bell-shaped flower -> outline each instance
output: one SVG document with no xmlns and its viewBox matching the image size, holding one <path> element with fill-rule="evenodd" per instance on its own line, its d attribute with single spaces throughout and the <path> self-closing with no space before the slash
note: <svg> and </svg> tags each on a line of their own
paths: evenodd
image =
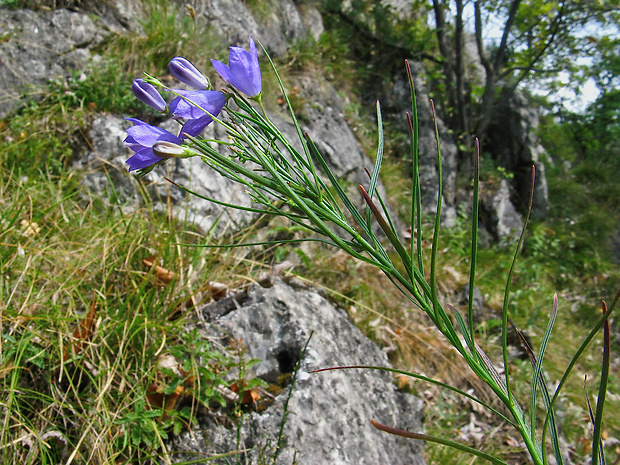
<svg viewBox="0 0 620 465">
<path fill-rule="evenodd" d="M 180 81 L 188 85 L 197 89 L 207 89 L 211 86 L 208 80 L 190 61 L 183 57 L 174 57 L 169 64 L 169 69 L 172 75 Z"/>
<path fill-rule="evenodd" d="M 132 118 L 125 118 L 135 125 L 126 130 L 128 135 L 124 141 L 125 144 L 136 153 L 125 162 L 129 165 L 129 171 L 137 170 L 147 168 L 165 159 L 155 154 L 152 147 L 159 142 L 169 142 L 180 146 L 182 143 L 182 139 L 166 130 L 148 124 L 138 119 Z"/>
<path fill-rule="evenodd" d="M 230 47 L 229 56 L 229 65 L 227 66 L 217 60 L 212 59 L 212 63 L 215 69 L 223 80 L 245 94 L 252 98 L 257 97 L 261 92 L 262 88 L 261 75 L 255 43 L 250 36 L 250 53 L 241 47 Z"/>
<path fill-rule="evenodd" d="M 164 111 L 167 105 L 164 99 L 153 85 L 141 79 L 135 79 L 132 85 L 132 90 L 134 94 L 139 100 L 157 110 L 158 111 Z"/>
<path fill-rule="evenodd" d="M 185 123 L 180 134 L 187 134 L 191 136 L 195 136 L 202 132 L 206 126 L 212 122 L 212 116 L 218 116 L 226 103 L 226 99 L 221 92 L 213 91 L 192 91 L 174 90 L 181 96 L 174 99 L 170 105 L 170 111 L 176 117 L 184 119 Z"/>
</svg>

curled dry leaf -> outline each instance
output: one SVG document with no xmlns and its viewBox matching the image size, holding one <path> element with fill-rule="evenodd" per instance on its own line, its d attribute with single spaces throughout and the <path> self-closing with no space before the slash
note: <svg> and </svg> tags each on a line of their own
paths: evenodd
<svg viewBox="0 0 620 465">
<path fill-rule="evenodd" d="M 243 390 L 241 396 L 241 405 L 251 404 L 261 399 L 261 396 L 258 388 L 253 388 L 248 390 Z M 239 394 L 239 386 L 237 383 L 233 383 L 230 388 L 234 393 Z M 245 381 L 241 380 L 241 386 L 245 385 Z"/>
<path fill-rule="evenodd" d="M 156 263 L 159 261 L 157 255 L 153 255 L 142 259 L 144 265 L 154 270 L 154 275 L 158 281 L 164 284 L 168 284 L 173 281 L 175 277 L 175 273 L 166 269 L 158 264 Z"/>
<path fill-rule="evenodd" d="M 69 360 L 70 352 L 72 349 L 76 355 L 81 352 L 85 344 L 91 340 L 94 332 L 94 326 L 96 313 L 97 311 L 96 304 L 93 302 L 87 314 L 78 325 L 73 334 L 73 345 L 69 344 L 65 349 L 63 353 L 63 360 Z"/>
</svg>

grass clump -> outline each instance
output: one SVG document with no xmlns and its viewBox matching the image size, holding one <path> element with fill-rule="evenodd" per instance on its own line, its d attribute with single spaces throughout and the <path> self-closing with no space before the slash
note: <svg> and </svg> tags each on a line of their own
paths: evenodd
<svg viewBox="0 0 620 465">
<path fill-rule="evenodd" d="M 2 463 L 113 463 L 120 460 L 144 463 L 153 456 L 166 456 L 165 439 L 191 425 L 199 414 L 224 407 L 235 423 L 237 416 L 222 394 L 222 388 L 241 381 L 230 371 L 247 365 L 238 349 L 221 347 L 184 327 L 202 300 L 209 298 L 209 283 L 215 281 L 238 285 L 244 278 L 232 278 L 228 271 L 242 277 L 250 271 L 230 254 L 208 253 L 196 248 L 179 249 L 175 243 L 196 241 L 196 237 L 184 224 L 164 215 L 141 209 L 130 214 L 98 209 L 93 202 L 85 202 L 70 178 L 48 175 L 24 179 L 5 172 L 0 185 L 3 230 L 0 236 L 0 386 L 2 432 L 0 454 Z M 257 383 L 251 380 L 244 385 L 252 387 Z"/>
</svg>

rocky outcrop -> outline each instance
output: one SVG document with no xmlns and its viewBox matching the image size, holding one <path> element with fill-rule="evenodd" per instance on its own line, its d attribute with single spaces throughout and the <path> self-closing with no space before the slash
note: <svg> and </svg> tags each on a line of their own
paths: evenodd
<svg viewBox="0 0 620 465">
<path fill-rule="evenodd" d="M 511 201 L 511 189 L 509 184 L 506 179 L 502 179 L 496 184 L 486 183 L 481 190 L 480 197 L 479 216 L 481 225 L 479 239 L 482 244 L 487 246 L 493 243 L 498 243 L 502 244 L 508 241 L 516 239 L 519 235 L 523 227 L 523 221 L 520 214 L 516 210 Z"/>
<path fill-rule="evenodd" d="M 24 98 L 42 96 L 49 79 L 65 77 L 76 70 L 86 69 L 91 58 L 91 50 L 112 33 L 140 31 L 140 9 L 133 0 L 82 2 L 63 2 L 74 11 L 66 9 L 33 11 L 0 9 L 0 24 L 6 32 L 0 45 L 0 79 L 4 104 L 0 110 L 0 118 L 20 105 Z M 312 4 L 297 5 L 290 0 L 267 3 L 248 3 L 241 0 L 205 0 L 192 5 L 197 27 L 217 30 L 230 44 L 245 45 L 250 34 L 260 39 L 272 55 L 283 55 L 292 43 L 300 39 L 319 36 L 323 29 L 320 12 Z M 359 198 L 353 190 L 357 184 L 367 182 L 363 168 L 372 166 L 347 124 L 342 111 L 343 104 L 332 85 L 314 76 L 299 76 L 298 86 L 303 102 L 304 125 L 339 176 L 348 178 L 354 198 Z M 548 209 L 547 191 L 543 165 L 539 158 L 542 150 L 535 137 L 536 117 L 524 102 L 508 102 L 499 119 L 503 127 L 491 132 L 498 140 L 493 151 L 497 164 L 515 172 L 511 201 L 515 203 L 527 197 L 529 165 L 535 163 L 538 172 L 535 190 L 533 217 L 543 217 Z M 424 212 L 433 212 L 437 202 L 436 146 L 433 123 L 421 66 L 413 64 L 419 108 L 420 134 L 421 183 Z M 184 217 L 196 222 L 202 230 L 208 230 L 217 222 L 237 227 L 247 224 L 252 215 L 235 213 L 232 223 L 225 218 L 228 214 L 205 201 L 194 199 L 195 205 L 187 206 L 185 194 L 170 188 L 170 184 L 155 172 L 148 181 L 152 191 L 172 198 Z M 443 164 L 443 219 L 446 226 L 453 224 L 459 196 L 455 185 L 458 168 L 458 149 L 443 121 L 438 117 L 437 122 L 441 141 Z M 234 190 L 227 182 L 204 172 L 205 168 L 195 160 L 169 163 L 176 182 L 209 197 L 230 199 Z M 386 117 L 403 118 L 409 99 L 407 81 L 400 76 L 384 90 Z M 116 153 L 85 151 L 75 165 L 94 167 L 93 160 L 98 157 L 106 163 L 127 152 L 121 145 Z M 133 201 L 140 198 L 135 182 L 128 181 L 121 186 L 121 198 Z M 105 191 L 106 173 L 100 172 L 101 179 L 95 180 L 95 171 L 90 171 L 86 184 L 96 188 L 95 192 Z M 96 126 L 109 117 L 103 115 L 96 119 L 91 132 L 95 145 L 106 130 Z M 285 130 L 290 129 L 287 118 L 274 115 Z M 396 11 L 400 11 L 402 2 L 386 2 Z M 185 14 L 185 6 L 179 2 L 175 7 Z M 202 186 L 188 179 L 201 179 Z M 497 212 L 489 217 L 500 217 L 502 212 Z"/>
<path fill-rule="evenodd" d="M 248 357 L 261 359 L 259 364 L 252 366 L 253 374 L 273 384 L 292 372 L 302 349 L 309 340 L 288 404 L 288 415 L 283 432 L 283 443 L 277 464 L 315 465 L 374 464 L 379 463 L 421 465 L 425 463 L 421 453 L 422 443 L 384 434 L 371 426 L 370 419 L 413 432 L 421 430 L 422 403 L 417 397 L 397 391 L 389 373 L 372 370 L 339 370 L 320 373 L 308 373 L 319 368 L 364 364 L 389 367 L 387 356 L 352 324 L 343 310 L 335 307 L 314 290 L 293 281 L 289 284 L 277 279 L 271 288 L 254 287 L 234 301 L 225 299 L 208 306 L 200 312 L 202 323 L 196 322 L 204 337 L 219 339 L 225 345 L 232 340 L 242 340 Z M 277 443 L 285 405 L 289 392 L 286 388 L 265 411 L 248 413 L 241 427 L 241 443 L 237 444 L 237 428 L 218 425 L 205 416 L 200 425 L 174 438 L 167 446 L 175 461 L 195 459 L 213 452 L 225 453 L 240 449 L 250 449 L 240 461 L 255 463 L 259 452 L 270 458 Z"/>
<path fill-rule="evenodd" d="M 512 203 L 523 211 L 527 208 L 531 186 L 531 168 L 533 164 L 536 169 L 536 177 L 532 210 L 532 217 L 539 219 L 546 217 L 549 207 L 548 188 L 545 173 L 545 165 L 541 159 L 545 152 L 536 134 L 539 123 L 539 116 L 537 111 L 531 107 L 523 94 L 517 91 L 500 98 L 496 117 L 488 132 L 489 141 L 487 145 L 496 165 L 503 167 L 509 172 L 514 173 Z"/>
<path fill-rule="evenodd" d="M 8 10 L 0 9 L 0 29 L 2 33 L 0 44 L 0 85 L 1 91 L 0 119 L 22 104 L 26 98 L 40 98 L 44 94 L 48 80 L 56 78 L 64 78 L 73 70 L 85 67 L 90 58 L 89 46 L 101 39 L 103 32 L 88 15 L 69 11 L 65 9 L 37 12 L 30 10 Z"/>
<path fill-rule="evenodd" d="M 86 69 L 91 59 L 91 49 L 112 33 L 140 32 L 138 4 L 129 0 L 113 2 L 65 2 L 73 11 L 66 9 L 34 11 L 30 10 L 0 10 L 0 24 L 7 25 L 8 37 L 0 46 L 0 59 L 6 66 L 0 68 L 6 103 L 0 111 L 2 117 L 22 103 L 26 90 L 29 97 L 43 95 L 48 80 L 56 78 L 61 79 L 78 70 Z M 177 217 L 190 222 L 203 231 L 211 231 L 217 234 L 238 229 L 248 224 L 255 215 L 238 211 L 231 211 L 204 199 L 208 198 L 250 206 L 249 198 L 239 186 L 217 175 L 197 159 L 168 161 L 165 169 L 156 170 L 143 180 L 136 180 L 125 173 L 124 160 L 131 154 L 121 143 L 125 136 L 123 131 L 129 124 L 112 115 L 102 115 L 93 120 L 89 144 L 75 156 L 74 169 L 85 169 L 83 182 L 94 195 L 100 196 L 103 202 L 113 201 L 125 208 L 134 208 L 142 202 L 141 188 L 146 188 L 153 196 L 155 209 L 164 209 L 171 205 Z M 317 37 L 323 29 L 320 13 L 313 5 L 296 6 L 291 0 L 282 0 L 269 5 L 261 3 L 248 4 L 241 0 L 206 0 L 192 5 L 198 28 L 217 30 L 228 43 L 246 46 L 248 35 L 258 37 L 272 55 L 282 55 L 293 42 L 306 37 Z M 302 75 L 297 79 L 300 96 L 303 129 L 309 132 L 336 175 L 346 179 L 353 197 L 362 205 L 356 185 L 369 182 L 363 168 L 372 169 L 372 165 L 344 118 L 342 101 L 333 86 L 320 78 Z M 297 142 L 297 135 L 285 111 L 272 117 L 293 142 Z M 166 178 L 199 194 L 188 202 L 188 194 L 172 185 Z M 181 14 L 188 14 L 180 2 L 177 6 Z M 218 128 L 210 127 L 211 135 L 225 137 L 212 132 Z M 174 123 L 169 122 L 167 128 L 175 130 Z"/>
<path fill-rule="evenodd" d="M 251 7 L 248 3 L 238 0 L 207 0 L 196 11 L 197 15 L 205 20 L 205 26 L 212 28 L 234 45 L 246 45 L 249 36 L 258 38 L 265 47 L 272 55 L 276 56 L 285 54 L 290 44 L 307 36 L 307 32 L 304 20 L 301 12 L 291 0 L 280 0 L 276 2 L 253 2 Z M 229 14 L 232 10 L 236 14 Z"/>
<path fill-rule="evenodd" d="M 252 206 L 249 196 L 244 193 L 241 186 L 219 175 L 198 158 L 184 159 L 171 159 L 163 166 L 140 179 L 127 172 L 125 161 L 129 155 L 123 141 L 126 136 L 125 130 L 129 125 L 124 119 L 111 115 L 103 115 L 93 121 L 91 129 L 88 134 L 90 142 L 89 149 L 74 160 L 73 168 L 83 173 L 81 180 L 87 191 L 99 198 L 102 203 L 112 203 L 128 211 L 134 210 L 143 204 L 142 190 L 147 190 L 152 200 L 152 208 L 157 211 L 165 211 L 170 205 L 176 218 L 203 232 L 209 232 L 217 236 L 227 232 L 232 233 L 249 224 L 257 215 L 240 210 L 227 209 L 209 200 L 213 198 L 223 202 L 235 203 L 247 207 Z M 208 137 L 218 137 L 215 126 L 210 126 L 204 134 Z M 177 123 L 170 120 L 160 126 L 173 132 Z M 170 181 L 192 190 L 197 196 L 188 194 Z"/>
</svg>

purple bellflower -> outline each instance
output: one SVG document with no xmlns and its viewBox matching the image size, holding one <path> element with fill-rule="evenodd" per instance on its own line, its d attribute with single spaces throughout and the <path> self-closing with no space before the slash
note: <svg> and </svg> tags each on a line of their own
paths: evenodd
<svg viewBox="0 0 620 465">
<path fill-rule="evenodd" d="M 148 124 L 138 119 L 132 118 L 125 118 L 135 125 L 127 129 L 127 136 L 123 143 L 136 153 L 125 162 L 129 165 L 129 171 L 144 169 L 149 167 L 165 159 L 165 158 L 156 155 L 153 150 L 153 146 L 159 142 L 169 142 L 180 146 L 183 143 L 181 138 L 163 129 Z M 157 152 L 161 154 L 164 152 Z"/>
<path fill-rule="evenodd" d="M 169 69 L 172 75 L 180 81 L 188 85 L 197 89 L 207 89 L 211 86 L 208 80 L 190 61 L 183 57 L 174 57 L 169 64 Z"/>
<path fill-rule="evenodd" d="M 181 131 L 181 134 L 187 134 L 191 136 L 195 136 L 202 132 L 206 126 L 212 122 L 212 116 L 218 116 L 226 103 L 226 99 L 221 92 L 204 90 L 194 91 L 174 90 L 181 96 L 174 99 L 171 103 L 170 110 L 173 115 L 186 121 Z M 205 114 L 205 110 L 210 114 Z"/>
<path fill-rule="evenodd" d="M 261 74 L 255 44 L 250 36 L 250 53 L 241 47 L 230 47 L 229 56 L 229 65 L 227 66 L 217 60 L 212 59 L 212 63 L 215 69 L 223 80 L 245 94 L 252 98 L 258 97 L 262 91 Z"/>
<path fill-rule="evenodd" d="M 134 94 L 139 100 L 157 110 L 158 111 L 164 111 L 167 106 L 164 99 L 153 85 L 141 79 L 135 79 L 132 85 L 132 90 Z"/>
</svg>

